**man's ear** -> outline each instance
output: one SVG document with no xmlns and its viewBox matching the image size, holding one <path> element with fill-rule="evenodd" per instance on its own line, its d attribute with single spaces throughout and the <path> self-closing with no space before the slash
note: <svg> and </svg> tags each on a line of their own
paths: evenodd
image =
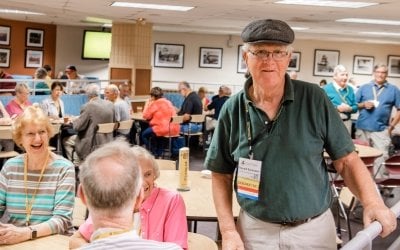
<svg viewBox="0 0 400 250">
<path fill-rule="evenodd" d="M 143 188 L 141 188 L 139 193 L 137 197 L 136 198 L 134 206 L 134 212 L 138 212 L 142 203 L 143 203 L 144 197 L 144 192 Z"/>
<path fill-rule="evenodd" d="M 86 198 L 84 193 L 83 188 L 81 184 L 79 184 L 78 189 L 78 196 L 81 200 L 84 205 L 87 206 L 87 203 Z"/>
</svg>

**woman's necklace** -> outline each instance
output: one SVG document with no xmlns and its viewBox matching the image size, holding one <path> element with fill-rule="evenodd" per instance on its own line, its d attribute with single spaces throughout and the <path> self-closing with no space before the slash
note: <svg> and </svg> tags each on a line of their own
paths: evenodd
<svg viewBox="0 0 400 250">
<path fill-rule="evenodd" d="M 49 159 L 50 153 L 49 151 L 46 155 L 46 158 L 44 163 L 41 169 L 41 172 L 35 189 L 32 195 L 31 199 L 28 199 L 28 192 L 27 181 L 28 161 L 28 157 L 27 153 L 25 156 L 24 163 L 24 186 L 26 198 L 25 200 L 26 212 L 26 226 L 30 226 L 30 221 L 32 209 L 33 204 L 38 190 L 45 170 Z"/>
</svg>

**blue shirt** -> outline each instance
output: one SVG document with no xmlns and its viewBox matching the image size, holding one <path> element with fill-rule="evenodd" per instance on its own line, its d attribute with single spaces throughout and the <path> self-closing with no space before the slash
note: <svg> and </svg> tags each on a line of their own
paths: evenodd
<svg viewBox="0 0 400 250">
<path fill-rule="evenodd" d="M 376 96 L 376 100 L 380 103 L 378 106 L 372 109 L 360 109 L 359 117 L 356 123 L 356 128 L 373 132 L 384 131 L 388 126 L 393 106 L 400 110 L 400 91 L 395 85 L 385 82 L 381 87 L 373 81 L 372 82 L 365 84 L 357 91 L 356 98 L 357 103 L 374 100 L 374 93 L 373 89 L 375 89 Z"/>
</svg>

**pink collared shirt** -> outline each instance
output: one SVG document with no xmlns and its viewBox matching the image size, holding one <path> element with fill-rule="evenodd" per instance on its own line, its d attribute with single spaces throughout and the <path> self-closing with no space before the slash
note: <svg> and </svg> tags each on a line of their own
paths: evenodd
<svg viewBox="0 0 400 250">
<path fill-rule="evenodd" d="M 163 242 L 172 242 L 180 245 L 183 249 L 187 249 L 188 245 L 187 241 L 188 233 L 186 215 L 186 210 L 184 202 L 180 194 L 176 192 L 161 188 L 155 187 L 147 199 L 143 203 L 140 209 L 141 233 L 142 238 L 152 240 Z M 93 223 L 90 216 L 79 228 L 79 231 L 86 240 L 89 240 L 93 232 Z"/>
</svg>

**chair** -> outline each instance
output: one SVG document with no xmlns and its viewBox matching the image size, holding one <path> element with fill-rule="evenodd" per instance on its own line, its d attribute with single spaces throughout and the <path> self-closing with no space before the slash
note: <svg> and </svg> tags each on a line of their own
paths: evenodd
<svg viewBox="0 0 400 250">
<path fill-rule="evenodd" d="M 204 235 L 196 233 L 188 232 L 188 249 L 193 250 L 201 250 L 205 249 L 210 250 L 218 250 L 218 246 L 215 241 L 214 241 L 210 238 Z"/>
<path fill-rule="evenodd" d="M 388 174 L 387 178 L 374 179 L 380 189 L 382 194 L 386 197 L 393 197 L 392 190 L 393 192 L 393 188 L 398 187 L 400 186 L 400 155 L 393 155 L 387 159 L 381 164 L 380 168 L 384 166 Z M 379 172 L 379 168 L 377 172 Z"/>
<path fill-rule="evenodd" d="M 55 151 L 57 154 L 61 154 L 61 149 L 60 136 L 60 132 L 61 124 L 57 123 L 58 124 L 52 124 L 52 126 L 54 134 L 53 138 L 57 138 L 57 147 L 49 146 L 49 148 L 51 151 Z"/>
<path fill-rule="evenodd" d="M 0 139 L 5 140 L 12 140 L 12 131 L 11 126 L 1 126 L 0 129 Z M 5 160 L 16 156 L 20 154 L 19 153 L 13 150 L 11 151 L 0 151 L 0 159 Z M 0 168 L 1 170 L 1 166 Z"/>
<path fill-rule="evenodd" d="M 342 187 L 338 199 L 344 207 L 344 210 L 345 214 L 343 214 L 344 217 L 346 221 L 348 230 L 349 240 L 352 239 L 352 235 L 350 221 L 350 214 L 354 209 L 356 206 L 356 199 L 352 192 L 350 191 L 348 187 Z M 340 229 L 340 217 L 338 213 L 338 226 Z"/>
<path fill-rule="evenodd" d="M 195 115 L 191 115 L 191 119 L 190 120 L 188 132 L 181 133 L 187 137 L 187 145 L 189 148 L 190 138 L 193 136 L 202 136 L 203 134 L 203 132 L 202 131 L 196 132 L 191 132 L 191 123 L 202 123 L 203 127 L 203 131 L 204 130 L 204 126 L 205 120 L 206 115 L 204 114 L 199 114 Z"/>
<path fill-rule="evenodd" d="M 102 124 L 98 124 L 98 125 L 97 133 L 104 134 L 108 134 L 113 133 L 113 132 L 116 128 L 117 124 L 115 123 L 100 123 Z"/>
<path fill-rule="evenodd" d="M 160 170 L 174 170 L 178 169 L 176 167 L 176 161 L 163 159 L 156 159 L 157 164 Z"/>
<path fill-rule="evenodd" d="M 168 139 L 168 150 L 170 158 L 172 154 L 172 141 L 175 137 L 176 138 L 180 137 L 180 135 L 171 135 L 171 129 L 170 125 L 173 124 L 182 124 L 183 122 L 183 116 L 172 116 L 171 118 L 171 122 L 169 124 L 169 131 L 167 136 L 165 136 L 163 137 Z"/>
<path fill-rule="evenodd" d="M 75 201 L 73 213 L 72 218 L 73 219 L 72 223 L 74 228 L 77 228 L 84 223 L 86 219 L 88 214 L 88 210 L 79 197 L 75 197 Z"/>
<path fill-rule="evenodd" d="M 118 122 L 117 129 L 128 130 L 130 130 L 132 126 L 134 121 L 130 119 L 131 120 L 127 120 Z"/>
</svg>

